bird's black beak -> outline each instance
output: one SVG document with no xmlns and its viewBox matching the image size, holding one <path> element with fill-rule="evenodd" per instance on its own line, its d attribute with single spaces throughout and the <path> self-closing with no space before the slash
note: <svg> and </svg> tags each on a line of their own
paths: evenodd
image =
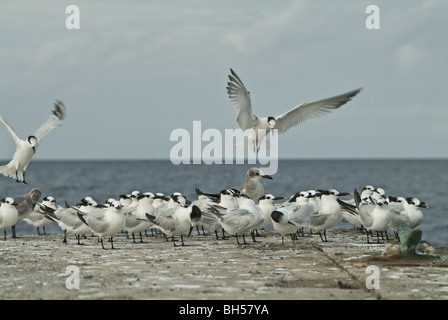
<svg viewBox="0 0 448 320">
<path fill-rule="evenodd" d="M 429 208 L 428 204 L 425 202 L 421 202 L 418 206 L 418 207 L 423 208 Z"/>
<path fill-rule="evenodd" d="M 341 194 L 340 192 L 338 196 L 351 196 L 352 194 L 353 193 L 342 192 Z"/>
<path fill-rule="evenodd" d="M 275 197 L 274 200 L 279 200 L 288 199 L 286 197 Z"/>
<path fill-rule="evenodd" d="M 273 180 L 273 177 L 269 175 L 264 175 L 260 177 L 268 179 Z"/>
</svg>

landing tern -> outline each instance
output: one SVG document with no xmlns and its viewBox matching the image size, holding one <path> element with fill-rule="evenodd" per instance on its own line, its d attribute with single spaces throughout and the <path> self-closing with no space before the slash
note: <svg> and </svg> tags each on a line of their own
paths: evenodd
<svg viewBox="0 0 448 320">
<path fill-rule="evenodd" d="M 10 125 L 0 116 L 0 122 L 6 127 L 13 139 L 16 145 L 16 150 L 11 161 L 7 164 L 0 167 L 0 173 L 8 177 L 15 178 L 17 182 L 27 184 L 25 177 L 25 173 L 30 162 L 42 140 L 45 135 L 58 126 L 60 126 L 66 115 L 66 109 L 62 101 L 56 100 L 55 105 L 55 109 L 52 111 L 52 115 L 38 128 L 33 135 L 31 135 L 25 140 L 20 139 Z"/>
<path fill-rule="evenodd" d="M 357 89 L 340 95 L 325 99 L 303 103 L 282 114 L 276 115 L 270 115 L 266 117 L 258 117 L 253 113 L 250 93 L 246 88 L 240 78 L 233 69 L 230 69 L 229 81 L 227 88 L 227 92 L 231 102 L 237 111 L 236 121 L 241 129 L 245 131 L 249 129 L 253 129 L 248 139 L 244 141 L 244 148 L 250 148 L 257 153 L 261 145 L 267 134 L 273 129 L 277 129 L 278 134 L 284 133 L 291 128 L 307 120 L 319 117 L 331 112 L 332 110 L 337 109 L 349 101 L 360 92 L 362 88 Z"/>
</svg>

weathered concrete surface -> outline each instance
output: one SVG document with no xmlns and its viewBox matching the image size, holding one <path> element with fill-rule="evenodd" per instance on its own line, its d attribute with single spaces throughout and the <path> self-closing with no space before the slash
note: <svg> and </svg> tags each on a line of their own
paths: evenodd
<svg viewBox="0 0 448 320">
<path fill-rule="evenodd" d="M 20 235 L 15 239 L 0 240 L 0 299 L 200 299 L 244 300 L 249 299 L 277 300 L 316 299 L 448 299 L 448 248 L 435 247 L 435 253 L 441 258 L 433 260 L 403 260 L 389 261 L 381 257 L 386 244 L 366 244 L 365 236 L 358 231 L 340 229 L 327 231 L 329 242 L 323 243 L 317 235 L 300 238 L 292 243 L 291 238 L 285 238 L 285 245 L 281 245 L 281 238 L 271 231 L 262 232 L 256 244 L 247 236 L 247 245 L 237 245 L 235 239 L 216 241 L 213 235 L 204 236 L 193 233 L 191 237 L 185 240 L 186 247 L 175 247 L 159 235 L 144 237 L 146 243 L 135 244 L 122 233 L 114 238 L 115 250 L 104 250 L 94 237 L 82 239 L 83 246 L 78 246 L 73 236 L 69 236 L 69 244 L 63 244 L 61 234 L 43 236 L 31 235 Z M 379 267 L 379 289 L 366 289 L 366 278 L 373 275 L 365 270 L 370 264 Z M 79 267 L 79 288 L 68 289 L 66 281 L 70 278 L 65 269 L 69 266 Z"/>
</svg>

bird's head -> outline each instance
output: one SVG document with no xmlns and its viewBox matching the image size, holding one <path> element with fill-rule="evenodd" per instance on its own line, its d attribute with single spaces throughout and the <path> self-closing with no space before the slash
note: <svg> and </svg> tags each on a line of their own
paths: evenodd
<svg viewBox="0 0 448 320">
<path fill-rule="evenodd" d="M 271 116 L 269 116 L 267 120 L 268 125 L 270 129 L 272 129 L 276 126 L 276 122 L 277 122 L 275 118 Z"/>
<path fill-rule="evenodd" d="M 249 169 L 246 175 L 246 181 L 248 177 L 250 179 L 256 178 L 254 179 L 259 179 L 264 178 L 273 180 L 272 176 L 268 175 L 267 175 L 260 169 L 255 167 L 250 169 Z"/>
<path fill-rule="evenodd" d="M 27 140 L 33 150 L 34 154 L 35 153 L 37 145 L 38 145 L 38 139 L 34 136 L 29 136 Z"/>
</svg>

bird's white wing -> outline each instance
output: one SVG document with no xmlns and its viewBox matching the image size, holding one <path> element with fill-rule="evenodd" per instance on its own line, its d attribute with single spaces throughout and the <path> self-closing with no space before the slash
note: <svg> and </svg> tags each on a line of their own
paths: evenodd
<svg viewBox="0 0 448 320">
<path fill-rule="evenodd" d="M 9 132 L 13 139 L 16 145 L 18 145 L 19 144 L 21 140 L 10 126 L 2 117 L 0 117 L 0 121 L 6 128 Z"/>
<path fill-rule="evenodd" d="M 66 115 L 66 109 L 64 105 L 61 101 L 57 100 L 54 104 L 55 108 L 52 112 L 51 116 L 38 128 L 34 134 L 34 135 L 38 140 L 39 143 L 44 136 L 56 127 L 61 125 L 62 122 Z"/>
<path fill-rule="evenodd" d="M 312 102 L 307 102 L 297 106 L 287 112 L 280 115 L 276 117 L 276 124 L 275 129 L 278 129 L 278 133 L 280 134 L 285 132 L 289 129 L 305 121 L 310 119 L 319 117 L 331 112 L 331 111 L 340 107 L 349 101 L 356 95 L 360 92 L 362 88 L 360 88 L 340 95 L 325 99 Z"/>
<path fill-rule="evenodd" d="M 227 92 L 229 96 L 230 100 L 232 104 L 237 110 L 237 115 L 236 120 L 240 127 L 243 131 L 252 128 L 256 125 L 257 121 L 257 116 L 253 114 L 252 109 L 250 95 L 249 90 L 248 92 L 243 83 L 236 73 L 230 68 L 231 74 L 229 76 L 230 82 L 228 82 Z"/>
</svg>

